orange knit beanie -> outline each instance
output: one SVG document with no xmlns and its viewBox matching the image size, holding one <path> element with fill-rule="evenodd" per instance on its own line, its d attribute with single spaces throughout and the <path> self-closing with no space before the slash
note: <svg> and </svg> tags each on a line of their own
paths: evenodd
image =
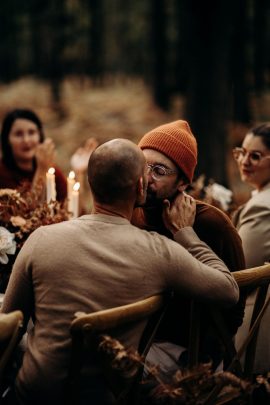
<svg viewBox="0 0 270 405">
<path fill-rule="evenodd" d="M 162 153 L 172 160 L 182 171 L 187 177 L 191 184 L 197 161 L 197 142 L 187 122 L 183 120 L 177 120 L 160 126 L 150 131 L 143 136 L 138 145 L 142 149 L 147 149 L 147 148 L 156 150 Z"/>
</svg>

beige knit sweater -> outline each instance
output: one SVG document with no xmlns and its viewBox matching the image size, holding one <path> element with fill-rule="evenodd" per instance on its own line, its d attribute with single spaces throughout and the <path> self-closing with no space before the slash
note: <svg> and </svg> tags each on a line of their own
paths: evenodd
<svg viewBox="0 0 270 405">
<path fill-rule="evenodd" d="M 27 349 L 16 382 L 18 392 L 26 403 L 35 402 L 39 404 L 61 400 L 68 367 L 70 344 L 69 325 L 76 311 L 90 312 L 133 302 L 168 289 L 177 289 L 181 294 L 225 306 L 234 305 L 238 299 L 238 287 L 226 266 L 196 235 L 192 228 L 188 227 L 181 230 L 174 236 L 177 243 L 158 234 L 141 230 L 132 225 L 125 219 L 116 216 L 98 215 L 87 215 L 74 220 L 39 228 L 28 238 L 19 255 L 14 266 L 3 304 L 2 313 L 18 309 L 23 311 L 26 325 L 31 315 L 34 319 L 34 327 L 29 333 Z M 138 325 L 127 335 L 121 337 L 125 344 L 137 346 L 142 328 Z"/>
</svg>

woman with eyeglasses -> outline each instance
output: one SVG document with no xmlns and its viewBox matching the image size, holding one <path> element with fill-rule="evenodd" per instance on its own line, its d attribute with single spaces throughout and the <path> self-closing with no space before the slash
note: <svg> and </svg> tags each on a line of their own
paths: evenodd
<svg viewBox="0 0 270 405">
<path fill-rule="evenodd" d="M 23 185 L 27 188 L 33 188 L 42 180 L 45 187 L 45 181 L 46 173 L 50 166 L 55 167 L 55 172 L 57 200 L 62 201 L 66 198 L 67 190 L 66 179 L 62 173 L 54 164 L 54 144 L 51 138 L 44 139 L 44 133 L 42 123 L 38 116 L 32 110 L 24 109 L 14 109 L 5 116 L 3 121 L 1 135 L 2 158 L 0 161 L 0 188 L 8 188 L 15 189 Z"/>
<path fill-rule="evenodd" d="M 247 267 L 252 267 L 265 264 L 263 263 L 270 260 L 270 124 L 262 124 L 248 132 L 243 141 L 241 148 L 234 148 L 233 153 L 234 157 L 237 162 L 242 181 L 249 184 L 255 189 L 252 193 L 251 199 L 242 207 L 238 211 L 235 218 L 235 224 L 242 239 L 245 255 Z"/>
<path fill-rule="evenodd" d="M 247 268 L 263 265 L 266 261 L 270 261 L 270 123 L 265 123 L 250 130 L 246 135 L 240 148 L 235 148 L 232 152 L 237 163 L 242 181 L 251 185 L 254 189 L 251 197 L 246 204 L 239 208 L 234 218 L 234 222 L 242 240 Z M 270 332 L 269 328 L 270 318 L 270 307 L 268 307 L 261 325 L 259 334 L 255 359 L 255 371 L 259 373 L 263 373 L 270 370 Z M 242 326 L 238 331 L 236 338 L 236 344 L 239 346 L 248 329 L 255 298 L 254 293 L 247 299 L 245 318 Z"/>
</svg>

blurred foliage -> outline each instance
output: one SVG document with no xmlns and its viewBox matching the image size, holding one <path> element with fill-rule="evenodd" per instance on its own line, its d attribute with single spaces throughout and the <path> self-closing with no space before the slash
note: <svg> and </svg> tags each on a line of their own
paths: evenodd
<svg viewBox="0 0 270 405">
<path fill-rule="evenodd" d="M 158 366 L 148 362 L 142 357 L 132 348 L 126 348 L 117 340 L 106 335 L 100 336 L 99 352 L 108 358 L 115 373 L 122 377 L 126 383 L 139 373 L 140 369 L 144 368 L 145 374 L 143 382 L 144 389 L 140 391 L 140 396 L 137 402 L 143 405 L 207 405 L 213 404 L 220 405 L 224 404 L 239 405 L 244 405 L 250 403 L 252 391 L 255 387 L 248 381 L 244 381 L 233 374 L 225 371 L 219 372 L 213 372 L 211 363 L 199 364 L 193 368 L 185 369 L 180 368 L 173 372 L 162 373 Z"/>
<path fill-rule="evenodd" d="M 257 90 L 264 90 L 269 84 L 270 57 L 268 52 L 270 41 L 270 29 L 269 25 L 270 5 L 266 0 L 258 2 L 254 0 L 224 1 L 216 2 L 212 0 L 207 0 L 203 3 L 197 0 L 139 0 L 135 2 L 128 0 L 49 0 L 45 2 L 40 0 L 29 0 L 25 2 L 11 0 L 2 2 L 0 6 L 1 28 L 1 37 L 0 52 L 2 59 L 0 70 L 0 79 L 4 81 L 13 80 L 24 74 L 34 74 L 41 77 L 62 78 L 69 74 L 81 74 L 101 78 L 103 74 L 118 73 L 143 76 L 149 83 L 153 81 L 158 65 L 164 64 L 165 84 L 166 90 L 170 95 L 178 91 L 186 91 L 188 86 L 190 64 L 197 56 L 192 52 L 195 44 L 200 44 L 200 38 L 206 38 L 210 45 L 216 32 L 218 48 L 224 48 L 228 42 L 231 64 L 231 84 L 237 86 L 237 82 L 233 83 L 233 78 L 237 76 L 238 63 L 243 65 L 238 79 L 247 77 L 249 86 Z M 222 35 L 217 31 L 220 24 L 224 26 Z M 197 35 L 196 42 L 192 44 L 192 35 Z M 156 60 L 158 55 L 163 56 L 163 60 Z M 207 55 L 209 51 L 205 48 L 201 50 Z M 218 49 L 214 49 L 214 54 L 218 55 Z"/>
</svg>

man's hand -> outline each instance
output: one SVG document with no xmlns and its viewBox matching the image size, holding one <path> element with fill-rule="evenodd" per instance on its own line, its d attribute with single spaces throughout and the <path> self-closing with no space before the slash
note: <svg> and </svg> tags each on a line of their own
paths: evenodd
<svg viewBox="0 0 270 405">
<path fill-rule="evenodd" d="M 174 201 L 170 203 L 167 199 L 163 201 L 164 206 L 163 211 L 163 220 L 164 224 L 169 231 L 174 234 L 182 228 L 189 226 L 193 226 L 195 218 L 196 210 L 196 203 L 193 197 L 184 193 L 177 195 Z"/>
</svg>

